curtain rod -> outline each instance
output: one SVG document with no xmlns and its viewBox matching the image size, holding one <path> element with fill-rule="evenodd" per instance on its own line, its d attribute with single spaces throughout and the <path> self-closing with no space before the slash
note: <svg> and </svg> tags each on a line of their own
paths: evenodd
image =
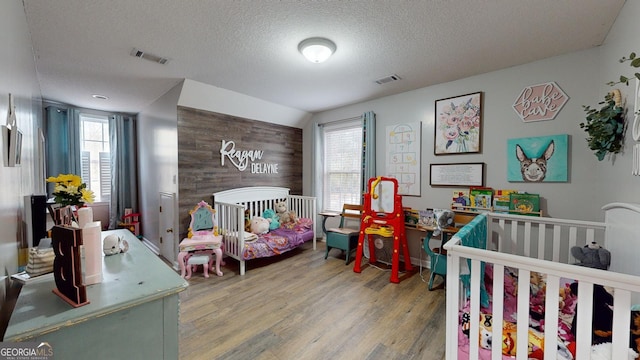
<svg viewBox="0 0 640 360">
<path fill-rule="evenodd" d="M 319 126 L 323 126 L 335 123 L 341 122 L 345 122 L 354 120 L 358 120 L 362 118 L 362 116 L 356 116 L 354 117 L 344 119 L 336 120 L 335 120 L 319 124 L 317 125 Z"/>
</svg>

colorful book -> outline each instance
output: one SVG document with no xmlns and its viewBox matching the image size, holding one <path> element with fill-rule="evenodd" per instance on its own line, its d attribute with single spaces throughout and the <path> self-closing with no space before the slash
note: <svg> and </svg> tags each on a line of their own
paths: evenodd
<svg viewBox="0 0 640 360">
<path fill-rule="evenodd" d="M 509 209 L 509 213 L 516 214 L 534 216 L 540 216 L 540 199 L 539 194 L 519 193 L 511 193 L 510 196 Z"/>
<path fill-rule="evenodd" d="M 405 225 L 408 226 L 414 227 L 418 224 L 419 220 L 419 212 L 420 211 L 409 208 L 403 208 L 404 211 Z"/>
<path fill-rule="evenodd" d="M 478 209 L 488 209 L 492 206 L 493 188 L 486 188 L 472 187 L 470 190 L 470 207 Z"/>
<path fill-rule="evenodd" d="M 462 208 L 470 206 L 469 190 L 455 190 L 453 191 L 452 202 L 452 208 Z"/>
<path fill-rule="evenodd" d="M 419 217 L 418 226 L 419 228 L 423 226 L 428 227 L 435 226 L 435 219 L 433 209 L 427 209 L 423 210 L 419 210 Z"/>
<path fill-rule="evenodd" d="M 510 196 L 511 193 L 516 193 L 519 191 L 515 190 L 503 189 L 499 189 L 494 191 L 493 206 L 493 210 L 496 212 L 509 212 Z"/>
</svg>

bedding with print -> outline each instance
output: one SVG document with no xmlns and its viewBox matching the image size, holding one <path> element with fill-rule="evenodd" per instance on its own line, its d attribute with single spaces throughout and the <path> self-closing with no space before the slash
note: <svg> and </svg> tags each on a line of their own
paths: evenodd
<svg viewBox="0 0 640 360">
<path fill-rule="evenodd" d="M 488 307 L 481 307 L 480 332 L 479 342 L 481 359 L 491 359 L 491 346 L 502 346 L 503 359 L 512 359 L 515 354 L 516 348 L 517 296 L 518 279 L 517 270 L 505 266 L 504 274 L 503 337 L 498 341 L 492 340 L 492 302 L 490 301 Z M 531 272 L 529 282 L 530 286 L 529 317 L 529 354 L 536 353 L 544 347 L 544 308 L 546 289 L 546 275 Z M 575 340 L 571 330 L 571 326 L 575 313 L 576 296 L 570 291 L 570 285 L 574 281 L 569 279 L 560 279 L 558 330 L 558 359 L 573 359 L 573 355 L 569 349 Z M 469 332 L 469 304 L 460 311 L 459 354 L 460 359 L 468 358 Z M 485 264 L 485 287 L 490 297 L 493 292 L 493 264 Z"/>
<path fill-rule="evenodd" d="M 282 227 L 272 230 L 265 234 L 259 235 L 257 240 L 245 243 L 243 251 L 243 259 L 246 260 L 273 256 L 284 253 L 301 245 L 305 242 L 313 239 L 313 220 L 306 218 L 299 218 L 297 224 L 291 228 L 286 227 Z"/>
</svg>

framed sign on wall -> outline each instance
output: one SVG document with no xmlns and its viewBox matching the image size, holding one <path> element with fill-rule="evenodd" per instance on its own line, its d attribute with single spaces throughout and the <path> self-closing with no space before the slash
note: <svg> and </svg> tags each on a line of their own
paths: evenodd
<svg viewBox="0 0 640 360">
<path fill-rule="evenodd" d="M 466 187 L 475 186 L 484 186 L 484 173 L 485 163 L 451 163 L 447 164 L 430 164 L 430 186 L 462 186 Z"/>
</svg>

